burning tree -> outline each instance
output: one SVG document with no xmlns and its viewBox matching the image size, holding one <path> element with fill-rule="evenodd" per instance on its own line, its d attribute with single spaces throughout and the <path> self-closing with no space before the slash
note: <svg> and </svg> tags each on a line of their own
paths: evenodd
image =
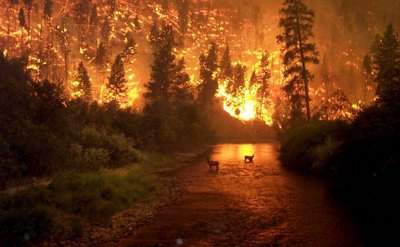
<svg viewBox="0 0 400 247">
<path fill-rule="evenodd" d="M 109 100 L 114 101 L 121 103 L 122 101 L 126 96 L 127 89 L 126 87 L 125 70 L 122 55 L 120 54 L 116 56 L 116 57 L 111 69 L 111 73 L 108 82 L 106 86 L 108 90 L 108 94 Z"/>
<path fill-rule="evenodd" d="M 206 108 L 213 104 L 216 92 L 218 88 L 218 83 L 217 74 L 218 66 L 217 61 L 218 57 L 217 52 L 217 47 L 216 43 L 212 43 L 207 53 L 200 56 L 200 77 L 201 83 L 199 86 L 199 94 L 198 99 L 201 105 L 202 105 Z"/>
<path fill-rule="evenodd" d="M 287 81 L 284 89 L 288 96 L 291 106 L 291 118 L 294 120 L 301 119 L 303 115 L 304 103 L 305 102 L 307 121 L 310 122 L 310 109 L 309 82 L 313 77 L 306 65 L 309 63 L 319 64 L 317 49 L 316 51 L 316 45 L 308 40 L 313 36 L 312 30 L 314 17 L 314 12 L 307 7 L 301 0 L 285 0 L 284 4 L 280 11 L 281 17 L 279 24 L 284 30 L 282 34 L 277 36 L 278 43 L 282 44 L 283 62 L 285 69 L 284 75 Z"/>
<path fill-rule="evenodd" d="M 77 73 L 75 80 L 78 84 L 78 96 L 84 100 L 88 102 L 92 100 L 92 91 L 90 79 L 87 71 L 82 61 L 81 61 L 78 66 Z"/>
<path fill-rule="evenodd" d="M 266 109 L 268 102 L 269 90 L 269 86 L 271 75 L 269 60 L 269 54 L 268 52 L 264 52 L 261 58 L 261 62 L 259 75 L 257 77 L 258 88 L 257 91 L 257 98 L 259 102 L 259 106 L 257 110 L 258 111 L 258 115 L 261 115 L 264 109 Z"/>
<path fill-rule="evenodd" d="M 354 120 L 357 111 L 353 108 L 351 103 L 342 90 L 336 89 L 332 94 L 321 103 L 318 113 L 320 119 L 325 120 L 339 120 L 350 121 Z"/>
<path fill-rule="evenodd" d="M 71 40 L 71 36 L 69 31 L 66 25 L 66 17 L 62 17 L 61 22 L 57 27 L 56 32 L 57 38 L 58 36 L 59 45 L 61 49 L 63 55 L 64 63 L 64 68 L 65 82 L 64 80 L 65 86 L 68 82 L 68 70 L 69 58 L 70 48 L 69 48 Z"/>
<path fill-rule="evenodd" d="M 371 49 L 374 79 L 377 86 L 376 90 L 376 94 L 379 98 L 379 102 L 380 102 L 388 106 L 398 106 L 398 100 L 400 97 L 400 40 L 398 35 L 391 24 L 389 24 L 383 36 L 378 35 L 375 43 Z"/>
</svg>

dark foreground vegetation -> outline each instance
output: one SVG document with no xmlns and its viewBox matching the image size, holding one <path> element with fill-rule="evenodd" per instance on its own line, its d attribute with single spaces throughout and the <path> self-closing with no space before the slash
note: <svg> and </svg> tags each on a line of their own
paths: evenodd
<svg viewBox="0 0 400 247">
<path fill-rule="evenodd" d="M 152 171 L 171 165 L 172 161 L 167 154 L 198 147 L 211 139 L 211 133 L 203 124 L 196 103 L 192 102 L 180 104 L 164 118 L 159 118 L 157 114 L 139 113 L 132 109 L 121 109 L 115 101 L 103 105 L 80 98 L 71 100 L 66 97 L 62 85 L 45 81 L 33 81 L 25 70 L 23 60 L 8 60 L 0 53 L 0 206 L 0 246 L 8 246 L 29 244 L 51 234 L 55 234 L 62 238 L 71 238 L 82 235 L 86 222 L 103 223 L 109 221 L 112 215 L 129 207 L 134 203 L 148 200 L 162 192 L 162 185 L 155 177 Z"/>
<path fill-rule="evenodd" d="M 352 214 L 359 219 L 366 237 L 366 244 L 372 246 L 392 246 L 399 243 L 396 226 L 400 219 L 398 194 L 400 194 L 400 157 L 398 141 L 400 136 L 400 41 L 398 35 L 389 24 L 385 33 L 381 36 L 377 36 L 376 41 L 372 47 L 370 56 L 372 57 L 377 99 L 370 107 L 365 107 L 351 123 L 338 121 L 321 121 L 315 120 L 308 124 L 291 126 L 284 135 L 282 142 L 280 158 L 284 166 L 303 171 L 311 171 L 329 178 L 332 182 L 334 193 L 350 205 Z"/>
</svg>

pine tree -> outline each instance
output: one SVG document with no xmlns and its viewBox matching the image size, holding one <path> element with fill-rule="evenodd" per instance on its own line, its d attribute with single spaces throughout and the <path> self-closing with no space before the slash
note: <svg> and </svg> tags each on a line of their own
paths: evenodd
<svg viewBox="0 0 400 247">
<path fill-rule="evenodd" d="M 279 26 L 284 29 L 283 34 L 277 36 L 278 43 L 282 44 L 283 62 L 285 69 L 284 75 L 287 81 L 287 83 L 284 89 L 290 100 L 291 106 L 291 116 L 292 120 L 302 118 L 305 104 L 307 120 L 309 123 L 311 115 L 310 110 L 309 82 L 313 77 L 306 65 L 310 63 L 317 64 L 319 63 L 317 50 L 315 44 L 308 41 L 313 35 L 312 31 L 314 16 L 314 12 L 307 7 L 301 0 L 285 0 L 284 4 L 280 11 L 281 16 Z"/>
<path fill-rule="evenodd" d="M 96 52 L 96 57 L 95 55 L 94 61 L 95 63 L 102 72 L 103 73 L 107 70 L 108 64 L 110 61 L 109 55 L 108 48 L 103 42 L 100 42 Z"/>
<path fill-rule="evenodd" d="M 199 86 L 199 94 L 198 99 L 200 103 L 205 107 L 205 109 L 213 104 L 216 92 L 217 92 L 218 86 L 217 72 L 218 68 L 217 59 L 218 61 L 217 47 L 216 43 L 212 43 L 207 53 L 200 56 L 200 75 L 201 83 Z"/>
<path fill-rule="evenodd" d="M 400 104 L 399 100 L 400 96 L 400 40 L 398 35 L 391 24 L 389 24 L 383 36 L 377 36 L 377 40 L 371 49 L 374 75 L 374 80 L 377 86 L 376 90 L 376 94 L 379 98 L 379 102 L 380 102 L 388 106 L 399 106 Z"/>
<path fill-rule="evenodd" d="M 322 79 L 322 83 L 324 86 L 326 90 L 327 95 L 329 95 L 332 84 L 332 77 L 331 72 L 329 67 L 327 57 L 325 53 L 324 55 L 321 64 L 321 71 L 320 71 Z"/>
<path fill-rule="evenodd" d="M 227 88 L 227 92 L 231 94 L 235 97 L 239 95 L 245 86 L 245 77 L 246 67 L 243 65 L 239 63 L 237 63 L 233 69 L 233 79 L 230 84 L 229 82 Z"/>
<path fill-rule="evenodd" d="M 95 65 L 96 63 L 97 69 L 102 76 L 101 80 L 103 84 L 105 82 L 107 69 L 109 68 L 110 58 L 108 47 L 105 43 L 101 42 L 100 42 L 97 48 L 96 53 L 94 60 Z M 103 99 L 104 98 L 100 98 L 101 102 Z"/>
<path fill-rule="evenodd" d="M 65 17 L 62 17 L 61 20 L 60 25 L 57 27 L 56 32 L 57 38 L 58 36 L 59 45 L 61 49 L 63 56 L 64 62 L 64 66 L 65 82 L 64 80 L 65 86 L 68 82 L 68 73 L 69 55 L 70 51 L 69 47 L 71 39 L 70 35 L 70 31 L 68 29 L 66 25 L 66 21 Z"/>
<path fill-rule="evenodd" d="M 158 113 L 162 119 L 167 117 L 170 111 L 170 92 L 171 84 L 176 78 L 176 65 L 175 61 L 176 57 L 174 48 L 176 47 L 172 26 L 165 24 L 162 25 L 160 30 L 155 24 L 152 27 L 150 38 L 150 42 L 152 46 L 153 54 L 153 63 L 151 67 L 152 69 L 150 81 L 144 86 L 148 89 L 144 95 L 146 102 L 146 109 L 147 113 Z"/>
<path fill-rule="evenodd" d="M 254 6 L 252 10 L 252 17 L 251 19 L 254 29 L 255 44 L 255 48 L 257 48 L 260 35 L 260 31 L 259 31 L 262 20 L 261 10 L 259 6 Z"/>
<path fill-rule="evenodd" d="M 82 61 L 78 64 L 77 73 L 75 80 L 79 82 L 78 89 L 80 93 L 80 97 L 86 101 L 88 102 L 92 100 L 92 91 L 90 79 L 87 71 Z"/>
<path fill-rule="evenodd" d="M 231 79 L 233 75 L 233 68 L 231 58 L 229 45 L 227 45 L 225 49 L 221 60 L 220 67 L 220 75 L 221 79 Z"/>
<path fill-rule="evenodd" d="M 261 58 L 259 77 L 258 81 L 259 83 L 257 91 L 257 98 L 259 102 L 259 106 L 261 106 L 257 110 L 259 114 L 267 107 L 267 101 L 269 94 L 269 87 L 271 75 L 270 68 L 269 58 L 269 54 L 268 52 L 264 52 Z"/>
<path fill-rule="evenodd" d="M 128 36 L 127 43 L 124 49 L 123 54 L 125 57 L 129 57 L 133 58 L 137 53 L 136 47 L 136 43 L 134 39 L 129 37 Z"/>
<path fill-rule="evenodd" d="M 29 30 L 29 35 L 30 37 L 31 21 L 31 13 L 33 5 L 33 0 L 23 0 L 24 3 L 27 10 L 28 18 L 27 27 L 28 32 Z"/>
<path fill-rule="evenodd" d="M 372 73 L 372 65 L 371 56 L 367 54 L 367 55 L 364 56 L 363 61 L 363 65 L 362 63 L 363 68 L 363 72 L 366 78 L 365 77 L 364 86 L 364 103 L 367 103 L 367 95 L 368 87 L 371 83 Z"/>
<path fill-rule="evenodd" d="M 73 9 L 75 22 L 78 25 L 78 29 L 81 45 L 84 41 L 86 32 L 90 14 L 90 1 L 88 0 L 80 0 L 75 4 Z"/>
<path fill-rule="evenodd" d="M 110 37 L 111 30 L 112 28 L 110 24 L 110 21 L 109 20 L 105 20 L 102 27 L 101 32 L 102 38 L 105 43 L 108 44 Z"/>
<path fill-rule="evenodd" d="M 93 5 L 92 8 L 91 13 L 89 19 L 89 24 L 92 26 L 94 26 L 98 24 L 98 20 L 97 5 Z"/>
<path fill-rule="evenodd" d="M 43 15 L 45 19 L 50 19 L 52 17 L 53 9 L 53 1 L 51 0 L 45 0 L 44 5 Z"/>
<path fill-rule="evenodd" d="M 186 73 L 185 69 L 185 65 L 184 58 L 182 58 L 178 63 L 176 67 L 175 78 L 174 80 L 171 84 L 171 102 L 174 107 L 177 108 L 190 102 L 193 100 L 193 95 L 191 91 L 190 80 L 190 76 Z"/>
<path fill-rule="evenodd" d="M 23 28 L 27 29 L 28 28 L 26 22 L 25 14 L 23 8 L 20 8 L 20 9 L 18 17 L 19 25 Z"/>
<path fill-rule="evenodd" d="M 120 103 L 124 98 L 126 95 L 127 89 L 126 85 L 127 81 L 125 78 L 125 72 L 123 60 L 121 54 L 120 54 L 118 55 L 117 55 L 111 69 L 111 72 L 108 83 L 106 85 L 107 88 L 109 93 L 109 96 L 112 101 L 116 101 Z"/>
<path fill-rule="evenodd" d="M 179 28 L 180 32 L 184 38 L 185 33 L 186 35 L 188 25 L 189 23 L 189 0 L 178 0 L 177 2 L 178 10 Z"/>
</svg>

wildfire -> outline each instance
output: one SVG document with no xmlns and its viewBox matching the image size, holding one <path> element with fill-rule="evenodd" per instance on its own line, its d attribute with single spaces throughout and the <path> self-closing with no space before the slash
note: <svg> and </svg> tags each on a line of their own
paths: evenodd
<svg viewBox="0 0 400 247">
<path fill-rule="evenodd" d="M 247 68 L 246 84 L 242 90 L 234 95 L 228 93 L 226 89 L 226 83 L 220 81 L 217 95 L 221 100 L 224 108 L 230 115 L 243 121 L 259 119 L 271 126 L 275 98 L 279 97 L 277 88 L 282 82 L 282 67 L 280 63 L 280 53 L 275 46 L 275 39 L 270 42 L 265 42 L 262 47 L 268 48 L 271 73 L 268 104 L 261 104 L 257 96 L 257 87 L 249 85 L 251 71 L 258 71 L 263 50 L 251 47 L 254 37 L 248 34 L 252 28 L 250 20 L 245 20 L 242 29 L 232 24 L 239 11 L 234 9 L 228 9 L 208 8 L 200 5 L 192 8 L 186 33 L 182 34 L 179 27 L 179 12 L 173 7 L 164 10 L 162 5 L 149 0 L 144 0 L 133 6 L 131 1 L 123 0 L 117 1 L 117 8 L 110 17 L 110 7 L 104 2 L 97 2 L 97 10 L 99 26 L 94 29 L 95 37 L 89 36 L 90 30 L 85 30 L 84 34 L 85 38 L 82 42 L 80 30 L 75 26 L 72 12 L 66 15 L 64 11 L 58 10 L 72 9 L 72 2 L 65 6 L 65 1 L 54 0 L 54 15 L 48 23 L 37 16 L 31 16 L 30 30 L 19 25 L 18 18 L 19 9 L 24 6 L 0 6 L 0 12 L 9 14 L 0 16 L 0 23 L 5 24 L 0 27 L 0 47 L 5 55 L 12 57 L 17 57 L 29 51 L 29 58 L 27 68 L 39 79 L 47 79 L 55 81 L 68 79 L 66 88 L 71 97 L 80 97 L 74 77 L 74 70 L 79 62 L 83 61 L 91 79 L 93 99 L 101 103 L 106 102 L 107 90 L 105 85 L 110 72 L 112 61 L 115 55 L 121 52 L 126 44 L 126 37 L 133 34 L 137 43 L 140 56 L 130 63 L 125 64 L 127 85 L 127 93 L 125 98 L 121 99 L 120 106 L 125 108 L 140 105 L 144 91 L 142 84 L 148 81 L 149 73 L 143 72 L 143 68 L 149 65 L 151 58 L 151 52 L 148 48 L 148 36 L 153 22 L 166 21 L 173 25 L 178 37 L 182 35 L 185 39 L 185 46 L 175 50 L 178 58 L 184 57 L 187 71 L 190 76 L 190 82 L 196 85 L 199 80 L 199 56 L 206 51 L 209 44 L 214 41 L 221 50 L 230 40 L 234 60 L 239 61 Z M 109 61 L 103 72 L 99 71 L 94 62 L 97 46 L 102 39 L 102 26 L 107 20 L 109 24 L 109 43 L 112 48 Z M 68 35 L 68 47 L 64 50 L 55 33 L 57 29 L 64 35 Z M 41 52 L 46 47 L 46 52 L 53 55 L 50 61 L 43 60 Z M 66 26 L 60 25 L 62 18 L 66 18 Z M 274 33 L 270 33 L 270 37 L 274 37 Z"/>
</svg>

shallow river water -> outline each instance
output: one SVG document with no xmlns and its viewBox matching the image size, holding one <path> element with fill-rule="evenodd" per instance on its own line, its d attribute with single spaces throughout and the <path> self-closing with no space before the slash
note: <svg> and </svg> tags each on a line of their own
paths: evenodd
<svg viewBox="0 0 400 247">
<path fill-rule="evenodd" d="M 161 210 L 149 224 L 138 229 L 129 237 L 108 246 L 268 246 L 362 246 L 355 224 L 346 215 L 344 208 L 330 196 L 322 182 L 312 178 L 299 175 L 283 169 L 277 160 L 277 144 L 222 144 L 214 146 L 210 155 L 212 160 L 218 160 L 220 164 L 219 172 L 210 172 L 205 160 L 189 166 L 181 171 L 176 175 L 185 183 L 186 191 L 176 203 Z M 254 163 L 244 163 L 243 156 L 255 154 Z"/>
</svg>

